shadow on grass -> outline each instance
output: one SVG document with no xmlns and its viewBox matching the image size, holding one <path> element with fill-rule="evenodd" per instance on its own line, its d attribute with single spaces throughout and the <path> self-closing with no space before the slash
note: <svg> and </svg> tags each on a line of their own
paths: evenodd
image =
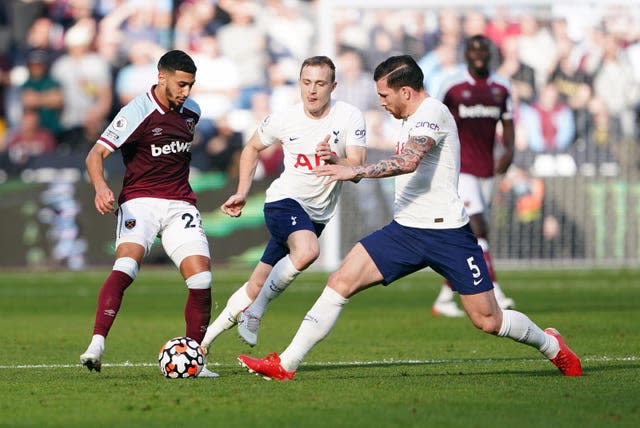
<svg viewBox="0 0 640 428">
<path fill-rule="evenodd" d="M 456 359 L 424 361 L 389 361 L 352 363 L 318 364 L 311 363 L 305 364 L 299 368 L 298 373 L 311 373 L 324 371 L 329 372 L 340 370 L 367 368 L 383 368 L 396 369 L 394 372 L 390 371 L 387 377 L 414 376 L 487 375 L 554 376 L 559 374 L 556 368 L 549 362 L 549 369 L 518 369 L 514 364 L 538 363 L 545 364 L 545 359 L 509 357 L 510 358 Z M 606 361 L 588 362 L 583 361 L 584 376 L 598 373 L 625 370 L 632 370 L 636 371 L 640 369 L 640 363 L 633 361 L 626 363 L 618 361 Z M 411 372 L 405 369 L 417 366 L 432 367 L 441 366 L 442 370 L 419 373 L 412 369 Z M 489 365 L 508 366 L 497 370 L 485 370 L 481 367 Z M 369 377 L 365 374 L 357 375 L 350 371 L 348 378 L 362 378 Z M 376 371 L 375 377 L 380 377 L 380 372 Z M 343 378 L 339 375 L 333 376 L 328 377 Z"/>
</svg>

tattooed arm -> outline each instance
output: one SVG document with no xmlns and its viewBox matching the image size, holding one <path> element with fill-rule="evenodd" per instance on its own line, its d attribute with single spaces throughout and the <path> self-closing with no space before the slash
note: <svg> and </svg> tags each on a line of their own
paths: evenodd
<svg viewBox="0 0 640 428">
<path fill-rule="evenodd" d="M 434 140 L 425 136 L 410 137 L 404 146 L 402 153 L 377 162 L 358 166 L 330 165 L 324 165 L 317 168 L 315 173 L 319 176 L 327 176 L 331 177 L 330 182 L 336 181 L 357 180 L 364 178 L 378 178 L 389 177 L 403 174 L 410 173 L 416 170 L 420 162 L 426 154 L 435 144 Z"/>
</svg>

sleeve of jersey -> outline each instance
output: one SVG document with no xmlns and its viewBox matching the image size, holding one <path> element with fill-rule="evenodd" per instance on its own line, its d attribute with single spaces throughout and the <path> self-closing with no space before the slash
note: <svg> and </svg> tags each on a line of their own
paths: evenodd
<svg viewBox="0 0 640 428">
<path fill-rule="evenodd" d="M 355 146 L 366 147 L 366 125 L 364 115 L 361 111 L 357 109 L 353 109 L 348 122 L 347 127 L 347 131 L 348 133 L 346 143 L 347 146 Z"/>
<path fill-rule="evenodd" d="M 97 142 L 112 151 L 118 150 L 131 136 L 144 120 L 153 110 L 152 104 L 147 105 L 142 95 L 136 98 L 122 108 L 103 132 Z"/>
<path fill-rule="evenodd" d="M 270 146 L 279 141 L 281 133 L 281 120 L 282 114 L 272 113 L 264 118 L 262 122 L 259 126 L 257 132 L 259 138 L 261 143 L 266 146 Z"/>
</svg>

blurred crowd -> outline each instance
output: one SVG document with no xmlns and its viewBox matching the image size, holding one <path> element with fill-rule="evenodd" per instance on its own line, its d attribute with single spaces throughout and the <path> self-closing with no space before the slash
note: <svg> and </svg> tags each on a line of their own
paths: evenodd
<svg viewBox="0 0 640 428">
<path fill-rule="evenodd" d="M 236 174 L 238 152 L 265 114 L 298 100 L 297 77 L 302 59 L 320 53 L 319 0 L 3 0 L 0 9 L 0 179 L 38 165 L 61 165 L 66 157 L 79 161 L 120 107 L 155 83 L 157 58 L 168 49 L 182 49 L 192 55 L 198 67 L 197 81 L 192 94 L 203 110 L 194 145 L 193 169 Z M 516 166 L 537 176 L 611 176 L 638 171 L 638 119 L 640 108 L 640 6 L 634 2 L 621 2 L 619 7 L 595 2 L 535 2 L 533 6 L 478 6 L 456 9 L 422 6 L 415 9 L 355 8 L 345 1 L 332 11 L 338 84 L 335 97 L 352 103 L 366 112 L 371 156 L 390 150 L 392 119 L 380 109 L 371 76 L 374 66 L 389 55 L 408 53 L 418 60 L 425 74 L 425 85 L 432 94 L 446 75 L 464 64 L 462 49 L 464 38 L 482 32 L 494 42 L 493 70 L 511 79 L 516 116 Z M 258 178 L 280 173 L 282 153 L 278 147 L 264 151 Z"/>
</svg>

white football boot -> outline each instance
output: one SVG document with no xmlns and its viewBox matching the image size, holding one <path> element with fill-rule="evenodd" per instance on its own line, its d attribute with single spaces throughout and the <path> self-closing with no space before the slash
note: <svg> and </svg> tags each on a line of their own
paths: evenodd
<svg viewBox="0 0 640 428">
<path fill-rule="evenodd" d="M 94 370 L 99 373 L 101 369 L 101 358 L 104 352 L 104 337 L 98 335 L 94 335 L 90 344 L 87 349 L 80 357 L 80 362 L 82 365 L 87 367 L 90 371 Z"/>
<path fill-rule="evenodd" d="M 257 344 L 257 334 L 260 324 L 261 319 L 255 316 L 251 313 L 245 310 L 240 313 L 238 317 L 238 321 L 237 328 L 239 337 L 247 344 L 253 347 Z"/>
</svg>

